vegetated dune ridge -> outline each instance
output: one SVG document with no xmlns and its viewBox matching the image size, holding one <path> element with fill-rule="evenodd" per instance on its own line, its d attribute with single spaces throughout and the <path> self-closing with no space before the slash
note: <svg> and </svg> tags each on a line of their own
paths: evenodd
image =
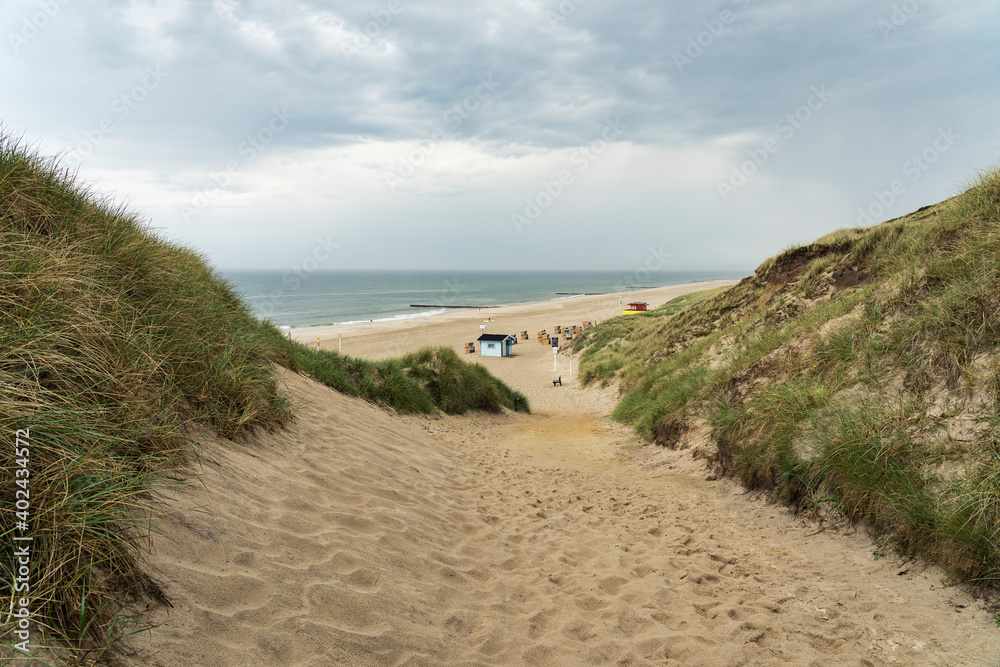
<svg viewBox="0 0 1000 667">
<path fill-rule="evenodd" d="M 52 658 L 41 647 L 54 647 L 63 663 L 95 662 L 113 653 L 118 639 L 134 630 L 137 619 L 120 611 L 134 601 L 164 602 L 163 592 L 147 574 L 140 559 L 144 539 L 154 527 L 150 492 L 174 483 L 171 471 L 188 459 L 197 433 L 208 431 L 238 441 L 251 431 L 277 428 L 292 418 L 292 408 L 278 386 L 278 364 L 306 371 L 339 390 L 408 413 L 527 410 L 527 402 L 480 367 L 464 363 L 453 350 L 441 348 L 378 363 L 310 351 L 286 339 L 274 326 L 256 320 L 232 289 L 196 252 L 158 238 L 136 215 L 76 184 L 72 173 L 24 149 L 0 133 L 0 427 L 10 445 L 0 450 L 0 499 L 0 610 L 0 664 L 30 648 L 32 658 Z M 436 385 L 434 372 L 450 380 Z"/>
<path fill-rule="evenodd" d="M 960 587 L 945 585 L 943 572 L 878 554 L 870 540 L 849 530 L 806 523 L 712 475 L 687 453 L 643 446 L 630 430 L 607 419 L 617 400 L 614 389 L 580 389 L 569 379 L 567 358 L 561 354 L 555 373 L 549 347 L 533 341 L 519 343 L 510 359 L 468 356 L 529 397 L 535 414 L 461 417 L 399 417 L 295 375 L 285 376 L 292 396 L 303 403 L 289 432 L 255 438 L 247 447 L 218 444 L 207 448 L 199 483 L 170 505 L 178 511 L 160 523 L 166 536 L 156 538 L 152 563 L 175 607 L 154 610 L 155 629 L 136 638 L 133 665 L 492 665 L 665 664 L 669 665 L 996 664 L 1000 639 L 990 615 Z M 355 329 L 344 340 L 345 352 L 372 358 L 451 340 L 457 349 L 483 322 L 494 331 L 538 330 L 591 317 L 599 300 L 584 298 L 490 313 L 459 313 L 439 321 Z M 642 296 L 655 305 L 701 286 L 658 289 Z M 553 388 L 551 380 L 561 373 L 567 385 Z M 332 331 L 323 344 L 338 345 Z"/>
<path fill-rule="evenodd" d="M 871 228 L 843 229 L 806 246 L 790 249 L 760 265 L 754 276 L 665 320 L 655 314 L 611 321 L 578 337 L 584 382 L 616 382 L 625 395 L 613 414 L 662 446 L 690 448 L 740 480 L 802 510 L 821 513 L 831 507 L 871 529 L 887 546 L 937 562 L 959 577 L 996 587 L 1000 578 L 1000 304 L 1000 170 L 982 174 L 963 195 Z"/>
<path fill-rule="evenodd" d="M 128 626 L 118 612 L 127 597 L 163 598 L 136 557 L 148 528 L 145 512 L 149 489 L 170 482 L 158 474 L 184 455 L 189 429 L 200 426 L 231 438 L 256 428 L 277 426 L 291 419 L 291 409 L 277 388 L 274 355 L 257 320 L 197 253 L 156 237 L 133 214 L 77 186 L 71 173 L 28 152 L 0 133 L 0 429 L 7 444 L 0 451 L 0 610 L 0 663 L 14 655 L 14 627 L 22 621 L 29 625 L 31 646 L 60 644 L 67 660 L 98 658 Z M 16 432 L 30 432 L 30 453 L 13 446 Z M 30 557 L 15 554 L 15 536 L 30 541 Z M 27 568 L 29 590 L 13 592 L 13 581 Z M 15 498 L 20 502 L 22 527 L 15 527 Z M 24 609 L 28 619 L 14 617 Z"/>
</svg>

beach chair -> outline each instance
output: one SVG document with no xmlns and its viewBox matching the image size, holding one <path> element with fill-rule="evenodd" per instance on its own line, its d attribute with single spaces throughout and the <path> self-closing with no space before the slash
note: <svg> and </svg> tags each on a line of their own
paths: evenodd
<svg viewBox="0 0 1000 667">
<path fill-rule="evenodd" d="M 558 385 L 558 386 L 562 386 L 561 376 L 561 374 L 557 380 L 553 380 L 553 385 L 554 387 Z"/>
<path fill-rule="evenodd" d="M 475 353 L 475 343 L 473 342 L 469 342 L 467 348 L 467 353 L 471 354 Z"/>
</svg>

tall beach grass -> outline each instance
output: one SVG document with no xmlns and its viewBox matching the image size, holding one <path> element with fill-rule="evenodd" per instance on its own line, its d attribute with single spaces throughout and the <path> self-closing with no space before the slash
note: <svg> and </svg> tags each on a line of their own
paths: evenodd
<svg viewBox="0 0 1000 667">
<path fill-rule="evenodd" d="M 674 447 L 701 419 L 711 426 L 715 445 L 703 451 L 719 469 L 803 512 L 832 507 L 906 554 L 937 562 L 960 578 L 993 586 L 1000 584 L 1000 484 L 997 410 L 1000 405 L 1000 170 L 982 172 L 960 196 L 874 227 L 839 230 L 805 246 L 795 246 L 768 260 L 740 284 L 694 303 L 673 302 L 644 320 L 617 318 L 584 332 L 574 344 L 582 358 L 581 378 L 588 383 L 617 383 L 624 396 L 614 415 L 658 443 Z"/>
<path fill-rule="evenodd" d="M 159 509 L 153 500 L 155 490 L 178 483 L 176 471 L 197 449 L 197 434 L 211 433 L 237 441 L 253 430 L 283 428 L 293 419 L 293 406 L 278 388 L 281 366 L 307 374 L 339 390 L 403 412 L 529 409 L 525 399 L 478 366 L 467 365 L 452 350 L 426 350 L 406 358 L 376 363 L 311 351 L 282 337 L 275 327 L 256 320 L 231 287 L 197 252 L 159 238 L 133 213 L 79 186 L 71 173 L 23 148 L 16 140 L 0 136 L 0 430 L 6 443 L 0 451 L 0 592 L 0 663 L 14 656 L 15 596 L 15 536 L 31 536 L 30 582 L 31 646 L 45 645 L 56 661 L 86 665 L 108 658 L 123 647 L 120 640 L 143 626 L 139 617 L 128 612 L 167 599 L 142 560 Z M 16 529 L 15 518 L 19 460 L 26 464 L 30 505 L 27 532 Z M 30 430 L 30 458 L 17 457 L 15 433 Z"/>
</svg>

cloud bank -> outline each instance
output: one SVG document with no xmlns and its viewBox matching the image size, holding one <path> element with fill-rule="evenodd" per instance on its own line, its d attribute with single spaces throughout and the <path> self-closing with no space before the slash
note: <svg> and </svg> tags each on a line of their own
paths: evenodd
<svg viewBox="0 0 1000 667">
<path fill-rule="evenodd" d="M 334 1 L 14 0 L 2 5 L 3 128 L 67 164 L 101 191 L 125 199 L 166 235 L 203 250 L 219 266 L 287 268 L 312 251 L 319 239 L 335 238 L 340 247 L 323 268 L 629 268 L 643 263 L 650 247 L 670 249 L 673 269 L 751 269 L 769 254 L 840 227 L 876 223 L 954 194 L 977 169 L 995 165 L 1000 133 L 994 118 L 1000 91 L 994 81 L 1000 17 L 986 2 L 957 7 L 942 0 L 788 2 L 751 0 L 664 3 L 651 0 L 515 0 L 508 3 L 381 0 L 369 4 Z"/>
</svg>

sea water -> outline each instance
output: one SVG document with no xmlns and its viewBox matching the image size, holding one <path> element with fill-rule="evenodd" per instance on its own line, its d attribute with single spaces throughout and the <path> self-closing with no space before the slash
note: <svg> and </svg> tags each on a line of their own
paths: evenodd
<svg viewBox="0 0 1000 667">
<path fill-rule="evenodd" d="M 724 271 L 677 271 L 634 274 L 604 271 L 321 271 L 296 273 L 272 270 L 232 270 L 221 272 L 259 317 L 294 329 L 339 325 L 346 325 L 430 316 L 460 307 L 492 307 L 567 298 L 580 294 L 615 294 L 624 291 L 696 282 L 739 279 L 743 274 Z"/>
</svg>

